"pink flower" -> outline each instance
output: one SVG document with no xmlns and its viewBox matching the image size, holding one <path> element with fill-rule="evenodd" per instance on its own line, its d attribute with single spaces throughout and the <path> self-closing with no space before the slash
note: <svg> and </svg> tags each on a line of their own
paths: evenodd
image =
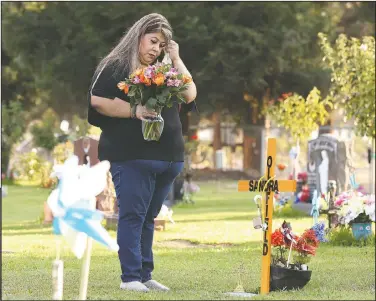
<svg viewBox="0 0 376 301">
<path fill-rule="evenodd" d="M 133 79 L 133 83 L 136 84 L 140 83 L 140 78 L 137 76 L 136 75 Z"/>
<path fill-rule="evenodd" d="M 167 86 L 169 87 L 174 86 L 174 83 L 175 81 L 171 79 L 168 79 L 167 82 Z"/>
<path fill-rule="evenodd" d="M 178 74 L 178 73 L 177 69 L 173 68 L 172 68 L 167 72 L 165 74 L 166 77 L 173 78 L 177 76 Z"/>
<path fill-rule="evenodd" d="M 178 74 L 170 71 L 169 71 L 167 72 L 166 72 L 165 76 L 169 78 L 172 78 L 176 76 Z"/>
<path fill-rule="evenodd" d="M 167 86 L 172 87 L 179 87 L 179 85 L 180 85 L 182 81 L 181 80 L 177 80 L 169 79 L 167 81 Z"/>
<path fill-rule="evenodd" d="M 174 86 L 177 87 L 179 87 L 181 83 L 181 80 L 175 80 L 174 82 Z"/>
<path fill-rule="evenodd" d="M 144 73 L 145 77 L 151 79 L 153 77 L 154 73 L 153 71 L 154 71 L 152 67 L 151 66 L 147 67 L 147 68 Z"/>
<path fill-rule="evenodd" d="M 335 202 L 335 206 L 340 207 L 338 206 L 342 206 L 342 204 L 343 204 L 345 200 L 343 199 L 337 199 Z"/>
</svg>

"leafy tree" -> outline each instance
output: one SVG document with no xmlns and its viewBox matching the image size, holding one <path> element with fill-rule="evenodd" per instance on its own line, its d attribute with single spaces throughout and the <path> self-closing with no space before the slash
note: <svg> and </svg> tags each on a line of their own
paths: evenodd
<svg viewBox="0 0 376 301">
<path fill-rule="evenodd" d="M 42 116 L 42 119 L 37 121 L 31 128 L 31 132 L 33 136 L 33 139 L 35 146 L 44 148 L 51 152 L 58 143 L 57 136 L 58 128 L 59 120 L 57 115 L 52 109 L 48 109 Z"/>
<path fill-rule="evenodd" d="M 334 46 L 331 45 L 324 33 L 319 34 L 321 48 L 324 54 L 324 64 L 331 69 L 331 91 L 330 95 L 334 102 L 344 107 L 347 117 L 354 119 L 357 132 L 361 135 L 365 135 L 369 137 L 375 138 L 375 41 L 374 37 L 368 36 L 362 38 L 361 40 L 356 38 L 349 38 L 345 35 L 341 34 L 336 41 Z"/>
<path fill-rule="evenodd" d="M 328 98 L 322 99 L 321 98 L 320 92 L 315 86 L 309 94 L 306 99 L 298 94 L 285 94 L 280 98 L 278 100 L 278 104 L 266 107 L 265 113 L 271 116 L 271 119 L 277 123 L 277 125 L 282 127 L 289 131 L 294 140 L 298 143 L 309 138 L 312 132 L 318 128 L 319 124 L 324 124 L 329 116 L 329 114 L 326 108 L 327 106 L 331 107 L 332 105 Z"/>
<path fill-rule="evenodd" d="M 5 83 L 7 92 L 24 96 L 23 104 L 34 110 L 39 115 L 48 107 L 53 108 L 62 118 L 71 121 L 73 114 L 86 118 L 86 93 L 97 62 L 114 46 L 127 28 L 143 15 L 153 12 L 160 12 L 169 19 L 174 29 L 174 39 L 179 43 L 182 57 L 193 75 L 198 86 L 198 102 L 201 115 L 216 113 L 222 117 L 226 115 L 234 116 L 239 123 L 264 125 L 264 118 L 260 114 L 263 104 L 285 92 L 292 91 L 306 97 L 313 86 L 318 87 L 324 96 L 331 80 L 327 73 L 319 64 L 320 50 L 317 44 L 317 32 L 327 32 L 330 40 L 341 32 L 353 32 L 373 34 L 374 16 L 371 12 L 375 4 L 358 3 L 320 2 L 261 3 L 253 2 L 179 2 L 171 3 L 115 2 L 100 2 L 93 4 L 86 2 L 7 2 L 2 4 L 2 50 L 9 58 L 10 74 L 18 73 L 17 79 Z M 25 92 L 23 87 L 30 87 Z"/>
<path fill-rule="evenodd" d="M 78 139 L 83 136 L 86 136 L 89 132 L 89 130 L 91 126 L 87 121 L 86 119 L 80 118 L 77 114 L 73 115 L 72 122 L 73 130 L 77 139 Z"/>
<path fill-rule="evenodd" d="M 6 52 L 17 58 L 17 66 L 26 73 L 34 74 L 35 79 L 31 82 L 40 89 L 49 93 L 45 100 L 60 114 L 77 114 L 83 117 L 86 113 L 86 93 L 96 64 L 117 42 L 126 28 L 133 24 L 142 15 L 153 12 L 160 12 L 168 18 L 174 27 L 174 38 L 180 43 L 182 56 L 194 75 L 199 87 L 200 95 L 206 95 L 199 99 L 201 111 L 212 111 L 221 107 L 229 108 L 231 113 L 243 113 L 247 105 L 243 100 L 243 92 L 247 91 L 256 96 L 263 95 L 266 87 L 274 91 L 278 89 L 278 84 L 287 72 L 289 77 L 295 72 L 295 78 L 303 78 L 304 66 L 311 55 L 313 40 L 323 20 L 317 17 L 320 4 L 304 3 L 162 3 L 151 6 L 147 3 L 100 3 L 93 5 L 83 2 L 42 2 L 38 4 L 9 2 L 3 4 L 3 39 Z M 304 15 L 310 16 L 309 23 Z"/>
<path fill-rule="evenodd" d="M 13 101 L 7 104 L 3 102 L 1 107 L 2 111 L 2 125 L 1 132 L 2 136 L 1 151 L 1 168 L 2 172 L 6 171 L 8 167 L 9 159 L 11 154 L 12 148 L 15 143 L 19 142 L 26 128 L 26 124 L 24 121 L 24 113 L 22 105 L 20 101 Z"/>
</svg>

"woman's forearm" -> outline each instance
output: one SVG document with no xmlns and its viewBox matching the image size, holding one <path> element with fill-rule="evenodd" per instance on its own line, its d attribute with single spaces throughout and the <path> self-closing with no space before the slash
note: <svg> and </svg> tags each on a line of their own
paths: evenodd
<svg viewBox="0 0 376 301">
<path fill-rule="evenodd" d="M 118 98 L 111 99 L 92 95 L 91 98 L 91 105 L 100 113 L 104 115 L 112 117 L 125 118 L 130 118 L 131 112 L 131 108 L 129 103 L 122 100 Z"/>
<path fill-rule="evenodd" d="M 197 93 L 197 91 L 195 83 L 192 81 L 188 86 L 187 90 L 181 93 L 186 100 L 188 104 L 189 103 L 196 99 Z M 173 61 L 173 63 L 174 67 L 178 69 L 179 72 L 190 77 L 192 77 L 190 73 L 186 67 L 181 59 L 180 58 L 178 59 Z"/>
</svg>

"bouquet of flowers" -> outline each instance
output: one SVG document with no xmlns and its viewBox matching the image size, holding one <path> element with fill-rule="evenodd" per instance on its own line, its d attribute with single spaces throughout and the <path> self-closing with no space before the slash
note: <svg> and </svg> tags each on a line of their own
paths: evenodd
<svg viewBox="0 0 376 301">
<path fill-rule="evenodd" d="M 181 93 L 186 90 L 188 85 L 192 80 L 192 78 L 182 74 L 170 64 L 157 62 L 159 63 L 135 70 L 130 76 L 130 77 L 118 83 L 117 87 L 129 96 L 131 108 L 139 104 L 157 112 L 157 117 L 149 119 L 142 120 L 142 127 L 144 139 L 148 141 L 158 141 L 162 133 L 164 124 L 163 118 L 160 116 L 163 106 L 172 107 L 174 100 L 178 103 L 185 103 L 185 99 L 183 98 Z"/>
<path fill-rule="evenodd" d="M 321 232 L 321 226 L 319 230 L 315 227 L 305 230 L 303 234 L 300 236 L 292 232 L 291 224 L 284 221 L 281 227 L 273 232 L 271 236 L 272 254 L 272 264 L 274 265 L 301 270 L 308 268 L 303 266 L 310 261 L 310 258 L 316 254 L 316 250 L 319 245 L 320 241 L 317 236 L 317 232 Z M 294 264 L 289 265 L 292 251 L 294 251 Z"/>
<path fill-rule="evenodd" d="M 307 172 L 301 172 L 299 173 L 298 173 L 297 177 L 298 181 L 300 181 L 304 183 L 302 184 L 306 184 L 308 179 L 308 175 Z"/>
<path fill-rule="evenodd" d="M 343 225 L 350 225 L 350 226 L 354 223 L 364 223 L 375 222 L 375 195 L 365 195 L 360 192 L 356 191 L 345 191 L 336 197 L 335 200 L 334 205 L 339 209 L 338 216 L 339 223 Z"/>
</svg>

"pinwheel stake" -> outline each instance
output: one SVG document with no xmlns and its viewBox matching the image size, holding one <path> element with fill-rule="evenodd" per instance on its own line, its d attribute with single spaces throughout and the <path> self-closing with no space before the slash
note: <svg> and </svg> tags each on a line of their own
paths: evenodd
<svg viewBox="0 0 376 301">
<path fill-rule="evenodd" d="M 78 158 L 75 156 L 68 158 L 64 165 L 56 168 L 55 173 L 59 178 L 59 184 L 57 189 L 53 190 L 48 198 L 47 203 L 54 215 L 53 226 L 53 230 L 56 235 L 62 235 L 70 245 L 76 257 L 80 259 L 83 257 L 80 286 L 79 299 L 86 300 L 87 294 L 89 272 L 93 239 L 108 247 L 111 251 L 118 251 L 119 248 L 116 242 L 102 226 L 103 213 L 95 209 L 96 200 L 95 196 L 102 192 L 105 187 L 107 175 L 110 165 L 108 161 L 103 161 L 91 168 L 87 166 L 78 166 Z M 62 300 L 63 296 L 63 263 L 60 259 L 60 242 L 58 242 L 57 249 L 57 257 L 53 264 L 53 300 Z"/>
<path fill-rule="evenodd" d="M 53 282 L 53 300 L 62 300 L 63 296 L 63 268 L 64 270 L 63 262 L 60 258 L 61 244 L 61 240 L 58 238 L 56 242 L 57 247 L 56 252 L 56 258 L 53 262 L 52 276 Z"/>
<path fill-rule="evenodd" d="M 288 258 L 286 266 L 287 266 L 287 268 L 289 267 L 290 259 L 291 259 L 291 255 L 293 243 L 295 243 L 295 242 L 292 238 L 291 240 L 289 252 Z"/>
<path fill-rule="evenodd" d="M 319 201 L 317 190 L 314 190 L 312 201 L 311 217 L 312 216 L 313 216 L 314 224 L 317 224 L 318 222 L 320 202 L 320 199 Z"/>
<path fill-rule="evenodd" d="M 281 228 L 282 233 L 286 242 L 286 240 L 290 241 L 290 246 L 288 258 L 286 265 L 287 268 L 289 268 L 290 259 L 291 259 L 292 248 L 293 244 L 297 244 L 297 241 L 293 238 L 297 236 L 296 235 L 292 233 L 291 225 L 285 221 L 284 221 Z"/>
<path fill-rule="evenodd" d="M 81 277 L 80 285 L 79 300 L 86 300 L 87 296 L 88 281 L 89 277 L 90 265 L 91 260 L 92 244 L 93 242 L 91 237 L 88 237 L 85 251 L 82 264 Z M 96 202 L 91 201 L 91 206 L 94 211 L 96 207 Z"/>
</svg>

